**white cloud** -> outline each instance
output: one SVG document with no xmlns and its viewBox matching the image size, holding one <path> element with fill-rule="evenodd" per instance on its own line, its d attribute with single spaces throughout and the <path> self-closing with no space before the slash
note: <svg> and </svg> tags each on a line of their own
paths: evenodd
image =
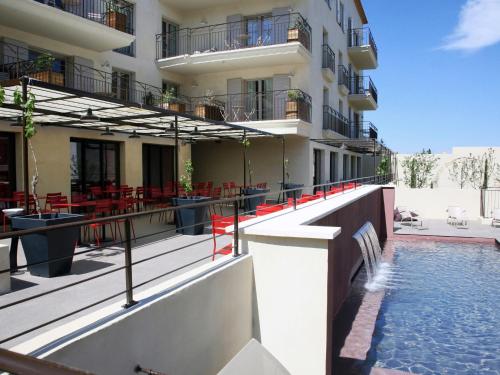
<svg viewBox="0 0 500 375">
<path fill-rule="evenodd" d="M 473 51 L 496 44 L 500 42 L 500 0 L 467 0 L 460 12 L 459 21 L 454 31 L 446 38 L 444 46 L 441 47 L 446 50 L 454 50 Z"/>
</svg>

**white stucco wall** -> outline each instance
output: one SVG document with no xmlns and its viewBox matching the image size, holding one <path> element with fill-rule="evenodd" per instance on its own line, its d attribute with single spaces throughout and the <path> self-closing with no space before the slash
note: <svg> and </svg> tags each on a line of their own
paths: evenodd
<svg viewBox="0 0 500 375">
<path fill-rule="evenodd" d="M 45 357 L 47 359 L 100 374 L 132 375 L 137 364 L 169 374 L 184 375 L 215 375 L 252 337 L 252 294 L 253 286 L 252 261 L 251 257 L 243 257 L 216 271 L 166 295 L 153 303 L 147 304 L 136 311 L 95 330 Z"/>
<path fill-rule="evenodd" d="M 406 206 L 412 210 L 416 210 L 423 218 L 434 219 L 447 219 L 447 214 L 446 209 L 450 206 L 459 206 L 466 210 L 469 219 L 479 219 L 480 215 L 480 191 L 471 189 L 444 188 L 428 189 L 413 189 L 402 187 L 396 187 L 396 206 Z"/>
</svg>

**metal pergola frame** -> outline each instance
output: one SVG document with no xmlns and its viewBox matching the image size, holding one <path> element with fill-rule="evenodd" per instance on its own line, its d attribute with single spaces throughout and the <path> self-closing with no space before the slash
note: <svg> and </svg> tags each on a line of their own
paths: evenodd
<svg viewBox="0 0 500 375">
<path fill-rule="evenodd" d="M 16 90 L 22 93 L 25 102 L 30 92 L 36 96 L 36 102 L 33 119 L 39 127 L 51 126 L 98 131 L 109 131 L 113 133 L 173 139 L 175 150 L 174 174 L 176 194 L 179 179 L 178 164 L 179 141 L 190 143 L 195 143 L 199 141 L 234 141 L 241 142 L 246 139 L 269 138 L 277 138 L 282 139 L 284 153 L 284 137 L 267 132 L 252 128 L 199 117 L 188 113 L 181 113 L 154 106 L 134 103 L 102 95 L 56 85 L 25 76 L 17 80 L 4 81 L 0 83 L 5 90 L 5 102 L 0 108 L 0 120 L 16 122 L 25 127 L 26 123 L 24 109 L 14 103 L 14 94 Z M 23 131 L 23 174 L 25 198 L 25 207 L 28 207 L 29 192 L 28 161 L 28 143 Z M 89 109 L 98 117 L 98 121 L 86 121 L 81 118 Z M 246 186 L 246 151 L 243 145 L 244 180 Z M 283 163 L 283 182 L 285 168 Z M 282 162 L 284 163 L 285 157 L 283 153 Z"/>
<path fill-rule="evenodd" d="M 371 154 L 373 157 L 373 161 L 374 173 L 376 173 L 376 155 L 387 155 L 391 160 L 389 165 L 390 165 L 392 169 L 392 150 L 385 145 L 374 138 L 359 138 L 357 139 L 311 139 L 311 141 L 319 143 L 324 145 L 338 148 L 362 154 Z"/>
</svg>

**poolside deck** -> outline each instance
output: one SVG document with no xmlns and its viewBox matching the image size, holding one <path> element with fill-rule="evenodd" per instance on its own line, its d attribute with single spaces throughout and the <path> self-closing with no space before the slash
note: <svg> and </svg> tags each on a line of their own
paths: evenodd
<svg viewBox="0 0 500 375">
<path fill-rule="evenodd" d="M 478 238 L 495 239 L 500 242 L 500 226 L 492 227 L 491 225 L 483 224 L 478 221 L 470 221 L 467 227 L 449 225 L 446 220 L 432 219 L 425 219 L 424 217 L 422 226 L 414 224 L 412 228 L 408 223 L 402 224 L 395 221 L 394 229 L 394 233 L 400 235 L 440 236 L 445 237 L 455 237 Z"/>
<path fill-rule="evenodd" d="M 49 330 L 124 299 L 125 283 L 125 270 L 119 270 L 101 277 L 16 305 L 0 310 L 0 341 L 23 331 L 81 309 L 82 311 L 0 345 L 0 347 L 9 348 Z M 152 279 L 156 279 L 134 290 L 137 293 L 203 264 L 211 262 L 212 246 L 212 236 L 208 230 L 201 236 L 188 236 L 176 234 L 174 226 L 160 222 L 155 216 L 150 224 L 148 217 L 134 222 L 137 236 L 148 236 L 132 243 L 132 261 L 136 262 L 163 253 L 167 254 L 133 266 L 133 282 L 134 286 Z M 118 269 L 124 265 L 124 248 L 120 245 L 91 251 L 74 257 L 71 274 L 54 278 L 33 277 L 26 269 L 12 276 L 12 292 L 0 296 L 0 306 L 10 303 L 93 277 L 97 275 Z M 18 265 L 25 264 L 24 253 L 20 242 L 18 254 Z M 231 241 L 231 237 L 225 236 L 217 240 L 218 247 L 222 247 Z M 119 292 L 118 296 L 99 304 L 95 303 Z M 10 244 L 10 240 L 5 240 L 0 243 Z M 76 251 L 84 250 L 87 248 L 80 248 Z"/>
</svg>

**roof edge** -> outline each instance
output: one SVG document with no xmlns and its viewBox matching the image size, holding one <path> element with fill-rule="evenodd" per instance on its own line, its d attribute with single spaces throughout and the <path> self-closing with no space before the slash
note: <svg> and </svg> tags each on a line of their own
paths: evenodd
<svg viewBox="0 0 500 375">
<path fill-rule="evenodd" d="M 364 25 L 369 23 L 363 6 L 361 0 L 354 0 L 354 3 L 359 14 L 361 18 L 361 20 Z"/>
</svg>

